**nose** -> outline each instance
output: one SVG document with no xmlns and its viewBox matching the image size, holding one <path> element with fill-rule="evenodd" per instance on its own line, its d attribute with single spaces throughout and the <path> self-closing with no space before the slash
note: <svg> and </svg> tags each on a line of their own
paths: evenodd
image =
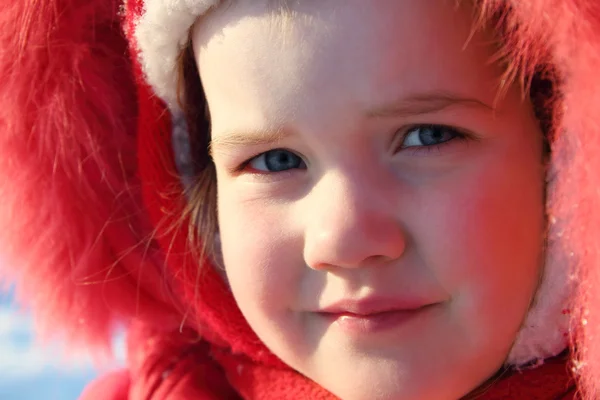
<svg viewBox="0 0 600 400">
<path fill-rule="evenodd" d="M 399 211 L 389 197 L 394 196 L 379 185 L 362 182 L 349 182 L 342 179 L 337 179 L 319 183 L 310 194 L 311 200 L 305 213 L 307 217 L 305 226 L 304 255 L 305 261 L 311 269 L 328 269 L 338 267 L 353 268 L 385 264 L 400 257 L 405 251 L 405 235 L 401 225 Z"/>
</svg>

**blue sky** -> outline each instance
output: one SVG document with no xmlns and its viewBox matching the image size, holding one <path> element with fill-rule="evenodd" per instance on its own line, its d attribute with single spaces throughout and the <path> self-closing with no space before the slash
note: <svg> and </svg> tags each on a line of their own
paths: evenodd
<svg viewBox="0 0 600 400">
<path fill-rule="evenodd" d="M 60 348 L 66 345 L 62 343 L 53 343 L 49 346 L 42 346 L 35 342 L 32 328 L 33 324 L 30 316 L 17 310 L 10 295 L 0 293 L 0 400 L 76 400 L 87 383 L 98 375 L 89 358 L 83 355 L 74 358 L 67 362 L 60 357 Z M 116 339 L 119 362 L 123 360 L 122 340 Z"/>
</svg>

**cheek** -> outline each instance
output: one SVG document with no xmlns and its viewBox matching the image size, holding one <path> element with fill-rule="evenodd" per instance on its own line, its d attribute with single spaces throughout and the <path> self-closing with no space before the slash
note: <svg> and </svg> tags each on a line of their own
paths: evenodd
<svg viewBox="0 0 600 400">
<path fill-rule="evenodd" d="M 530 157 L 516 159 L 490 158 L 458 174 L 452 179 L 445 180 L 436 190 L 439 195 L 427 202 L 429 213 L 424 213 L 419 225 L 426 228 L 420 232 L 421 241 L 417 240 L 417 245 L 427 264 L 434 272 L 441 285 L 452 294 L 454 305 L 465 325 L 482 335 L 501 335 L 499 331 L 492 333 L 494 327 L 505 326 L 507 336 L 517 328 L 525 314 L 535 290 L 541 268 L 544 224 L 543 172 L 541 166 Z"/>
<path fill-rule="evenodd" d="M 238 305 L 251 324 L 254 319 L 263 317 L 274 318 L 289 307 L 297 297 L 303 268 L 301 246 L 298 238 L 290 233 L 283 207 L 277 206 L 260 199 L 244 200 L 244 194 L 229 191 L 225 188 L 220 188 L 222 195 L 218 203 L 219 215 L 219 230 L 221 235 L 223 258 L 227 276 Z"/>
</svg>

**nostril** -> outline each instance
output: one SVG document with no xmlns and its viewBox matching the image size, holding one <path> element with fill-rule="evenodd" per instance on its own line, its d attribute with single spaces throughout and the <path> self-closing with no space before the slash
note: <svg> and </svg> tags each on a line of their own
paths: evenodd
<svg viewBox="0 0 600 400">
<path fill-rule="evenodd" d="M 397 259 L 397 256 L 396 258 L 383 255 L 373 255 L 362 259 L 358 259 L 355 261 L 351 261 L 352 259 L 348 257 L 346 261 L 341 257 L 337 257 L 338 262 L 330 262 L 321 261 L 311 262 L 306 259 L 306 265 L 313 270 L 326 270 L 330 271 L 339 268 L 367 268 L 384 266 Z"/>
</svg>

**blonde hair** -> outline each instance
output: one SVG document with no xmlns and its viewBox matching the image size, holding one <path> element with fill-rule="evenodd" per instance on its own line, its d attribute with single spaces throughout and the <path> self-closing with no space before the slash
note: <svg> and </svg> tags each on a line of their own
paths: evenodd
<svg viewBox="0 0 600 400">
<path fill-rule="evenodd" d="M 181 221 L 189 221 L 188 232 L 188 240 L 193 255 L 201 260 L 207 257 L 215 259 L 215 238 L 217 231 L 217 215 L 216 211 L 217 199 L 216 176 L 215 166 L 209 153 L 209 147 L 211 138 L 210 123 L 210 115 L 195 60 L 192 44 L 190 38 L 186 47 L 181 54 L 178 63 L 178 87 L 177 92 L 179 105 L 185 117 L 191 162 L 192 177 L 190 183 L 186 189 L 187 204 Z"/>
</svg>

